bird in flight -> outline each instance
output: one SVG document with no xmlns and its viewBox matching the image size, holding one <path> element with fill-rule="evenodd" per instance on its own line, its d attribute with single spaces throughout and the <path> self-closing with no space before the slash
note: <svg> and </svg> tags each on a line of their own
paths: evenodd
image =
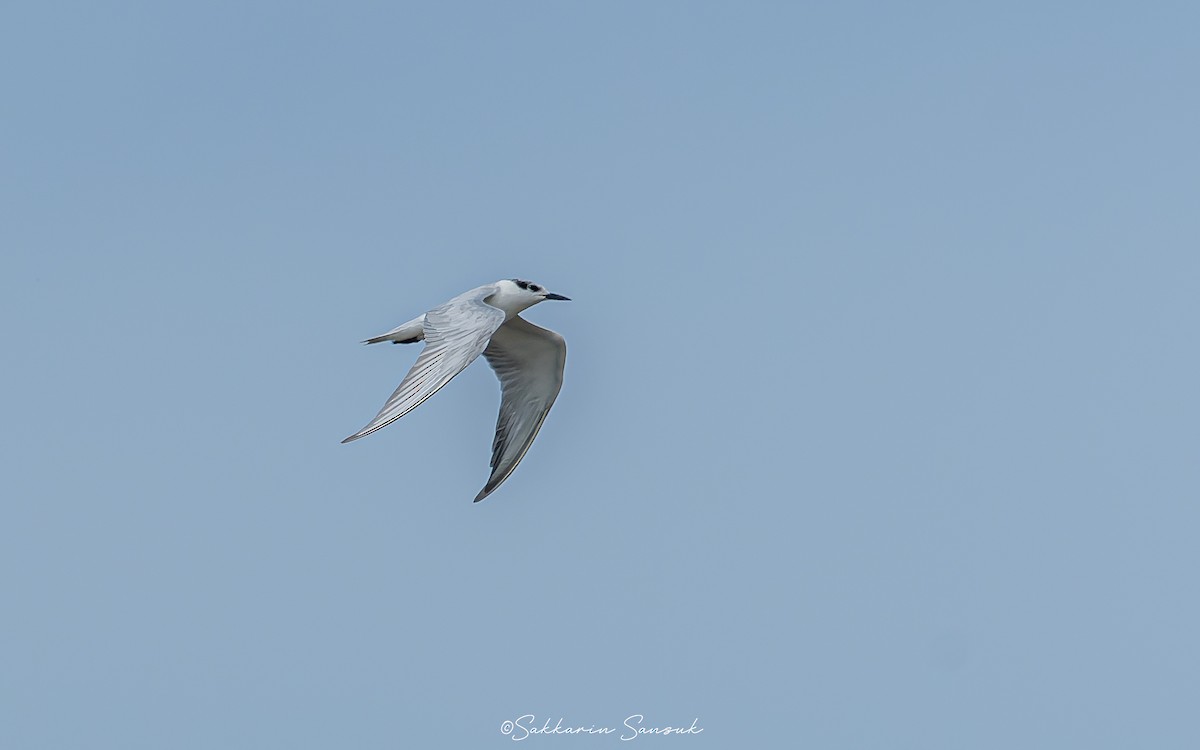
<svg viewBox="0 0 1200 750">
<path fill-rule="evenodd" d="M 378 413 L 366 426 L 341 442 L 348 443 L 375 432 L 412 411 L 449 382 L 482 353 L 501 382 L 502 397 L 493 445 L 490 478 L 474 500 L 482 501 L 510 476 L 533 442 L 561 388 L 566 354 L 564 337 L 526 321 L 517 314 L 542 301 L 570 299 L 525 280 L 513 279 L 494 282 L 471 290 L 383 334 L 363 341 L 368 344 L 390 341 L 400 345 L 425 340 L 425 347 L 406 376 Z"/>
</svg>

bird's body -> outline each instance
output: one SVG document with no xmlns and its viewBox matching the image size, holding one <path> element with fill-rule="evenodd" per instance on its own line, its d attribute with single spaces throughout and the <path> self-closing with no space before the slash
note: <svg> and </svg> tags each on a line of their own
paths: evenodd
<svg viewBox="0 0 1200 750">
<path fill-rule="evenodd" d="M 544 300 L 567 300 L 531 282 L 516 279 L 499 281 L 470 290 L 382 335 L 368 339 L 363 343 L 412 343 L 423 340 L 426 344 L 414 365 L 374 419 L 361 430 L 341 442 L 349 442 L 365 436 L 397 420 L 427 400 L 481 354 L 485 356 L 502 384 L 502 400 L 493 446 L 491 477 L 474 501 L 481 501 L 507 479 L 530 447 L 561 388 L 565 356 L 565 342 L 559 334 L 532 324 L 520 317 L 518 313 Z"/>
</svg>

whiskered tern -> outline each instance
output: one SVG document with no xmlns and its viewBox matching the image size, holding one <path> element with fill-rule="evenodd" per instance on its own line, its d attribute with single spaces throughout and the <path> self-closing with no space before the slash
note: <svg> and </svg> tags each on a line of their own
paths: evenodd
<svg viewBox="0 0 1200 750">
<path fill-rule="evenodd" d="M 502 397 L 493 445 L 490 478 L 474 500 L 482 501 L 510 476 L 533 442 L 561 388 L 566 354 L 564 337 L 526 321 L 517 314 L 542 301 L 570 299 L 523 279 L 502 280 L 470 290 L 384 334 L 365 340 L 369 344 L 388 341 L 403 344 L 425 341 L 425 347 L 406 376 L 378 413 L 365 427 L 341 442 L 351 442 L 387 426 L 413 410 L 448 383 L 482 353 L 501 382 Z"/>
</svg>

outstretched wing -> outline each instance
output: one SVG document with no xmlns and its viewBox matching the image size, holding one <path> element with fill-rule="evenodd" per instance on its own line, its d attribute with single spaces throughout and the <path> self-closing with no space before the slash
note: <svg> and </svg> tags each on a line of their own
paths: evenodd
<svg viewBox="0 0 1200 750">
<path fill-rule="evenodd" d="M 341 442 L 346 443 L 365 436 L 393 422 L 413 410 L 445 385 L 483 352 L 491 336 L 504 323 L 505 313 L 483 301 L 496 291 L 495 286 L 488 285 L 456 298 L 425 314 L 423 328 L 426 345 L 406 376 L 376 416 L 361 430 Z"/>
<path fill-rule="evenodd" d="M 486 485 L 474 501 L 482 500 L 506 480 L 527 452 L 543 423 L 561 388 L 566 354 L 565 342 L 562 336 L 515 316 L 494 332 L 484 354 L 500 381 L 502 388 L 502 399 L 493 446 L 492 472 Z"/>
</svg>

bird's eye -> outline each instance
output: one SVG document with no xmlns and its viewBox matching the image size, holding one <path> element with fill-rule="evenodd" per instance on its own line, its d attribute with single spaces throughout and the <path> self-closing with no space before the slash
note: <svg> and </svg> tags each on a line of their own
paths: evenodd
<svg viewBox="0 0 1200 750">
<path fill-rule="evenodd" d="M 539 287 L 535 284 L 531 284 L 529 287 L 530 291 L 537 292 L 541 291 Z"/>
</svg>

